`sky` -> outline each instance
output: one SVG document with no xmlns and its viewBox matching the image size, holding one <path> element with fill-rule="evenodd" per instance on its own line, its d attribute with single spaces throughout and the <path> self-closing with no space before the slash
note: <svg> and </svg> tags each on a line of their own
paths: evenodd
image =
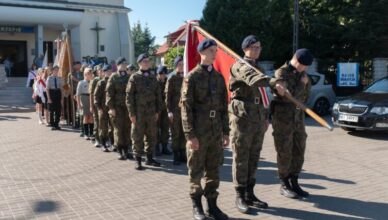
<svg viewBox="0 0 388 220">
<path fill-rule="evenodd" d="M 153 36 L 156 36 L 155 43 L 160 45 L 165 42 L 164 36 L 171 32 L 173 32 L 179 28 L 187 20 L 199 20 L 202 16 L 202 11 L 206 4 L 206 0 L 124 0 L 124 5 L 132 10 L 129 14 L 129 17 L 131 28 L 135 22 L 140 21 L 142 25 L 147 24 Z"/>
</svg>

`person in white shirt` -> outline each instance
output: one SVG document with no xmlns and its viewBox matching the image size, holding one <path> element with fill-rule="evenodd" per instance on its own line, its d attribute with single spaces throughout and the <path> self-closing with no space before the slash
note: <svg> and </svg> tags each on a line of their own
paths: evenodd
<svg viewBox="0 0 388 220">
<path fill-rule="evenodd" d="M 29 71 L 27 80 L 26 85 L 27 88 L 32 88 L 37 74 L 37 66 L 34 64 L 32 64 L 30 71 Z"/>
</svg>

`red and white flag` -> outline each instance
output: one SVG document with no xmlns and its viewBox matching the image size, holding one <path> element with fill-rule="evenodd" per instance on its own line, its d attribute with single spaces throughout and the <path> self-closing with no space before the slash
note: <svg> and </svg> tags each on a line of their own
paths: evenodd
<svg viewBox="0 0 388 220">
<path fill-rule="evenodd" d="M 197 50 L 198 43 L 207 38 L 192 26 L 198 25 L 198 21 L 188 21 L 186 28 L 186 38 L 184 54 L 184 75 L 188 74 L 200 61 L 200 57 Z M 221 73 L 224 78 L 226 83 L 226 87 L 229 88 L 230 70 L 232 65 L 238 60 L 232 56 L 220 47 L 218 45 L 218 48 L 215 61 L 214 60 L 213 66 L 217 71 Z M 268 108 L 269 104 L 269 100 L 266 91 L 264 87 L 258 87 L 263 101 L 264 108 Z M 230 97 L 230 93 L 228 89 L 228 97 Z"/>
</svg>

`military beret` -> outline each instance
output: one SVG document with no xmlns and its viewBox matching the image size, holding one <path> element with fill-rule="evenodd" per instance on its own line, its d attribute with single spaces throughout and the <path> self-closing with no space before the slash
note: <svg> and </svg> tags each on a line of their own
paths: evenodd
<svg viewBox="0 0 388 220">
<path fill-rule="evenodd" d="M 180 55 L 179 55 L 175 58 L 174 63 L 174 67 L 177 67 L 178 63 L 182 61 L 183 61 L 183 57 Z"/>
<path fill-rule="evenodd" d="M 303 49 L 299 49 L 295 52 L 295 56 L 299 63 L 303 64 L 301 65 L 310 66 L 312 64 L 313 60 L 313 56 L 311 52 L 307 49 L 305 48 L 301 48 Z"/>
<path fill-rule="evenodd" d="M 60 66 L 57 65 L 53 66 L 53 69 L 59 69 L 59 67 Z"/>
<path fill-rule="evenodd" d="M 111 65 L 107 64 L 105 65 L 104 65 L 102 69 L 103 71 L 107 71 L 112 69 Z"/>
<path fill-rule="evenodd" d="M 201 41 L 198 46 L 197 49 L 198 52 L 201 52 L 212 46 L 217 46 L 217 43 L 212 39 L 206 39 L 202 41 Z"/>
<path fill-rule="evenodd" d="M 137 59 L 137 63 L 139 63 L 145 59 L 148 58 L 148 55 L 144 53 L 142 54 L 140 54 Z"/>
<path fill-rule="evenodd" d="M 126 68 L 129 70 L 133 71 L 134 69 L 135 71 L 135 66 L 133 64 L 129 64 Z"/>
<path fill-rule="evenodd" d="M 124 57 L 118 57 L 116 60 L 116 64 L 119 65 L 127 61 L 126 60 Z"/>
<path fill-rule="evenodd" d="M 74 63 L 73 61 L 73 66 L 78 65 L 78 64 L 81 65 L 81 62 L 77 61 L 75 61 Z"/>
<path fill-rule="evenodd" d="M 99 65 L 95 65 L 93 68 L 93 70 L 94 72 L 102 69 L 102 65 L 98 64 Z"/>
<path fill-rule="evenodd" d="M 165 66 L 160 65 L 157 69 L 156 73 L 159 74 L 167 74 L 167 67 Z"/>
<path fill-rule="evenodd" d="M 244 49 L 245 49 L 251 46 L 251 45 L 256 43 L 259 42 L 259 41 L 255 35 L 250 35 L 246 37 L 245 37 L 243 41 L 241 46 L 243 50 Z"/>
</svg>

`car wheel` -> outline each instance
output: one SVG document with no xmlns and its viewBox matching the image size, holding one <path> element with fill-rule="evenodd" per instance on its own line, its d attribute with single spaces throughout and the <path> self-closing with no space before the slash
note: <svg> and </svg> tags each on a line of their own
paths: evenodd
<svg viewBox="0 0 388 220">
<path fill-rule="evenodd" d="M 329 113 L 330 105 L 329 101 L 325 98 L 319 98 L 315 103 L 313 108 L 314 110 L 317 114 L 322 116 L 327 114 Z"/>
<path fill-rule="evenodd" d="M 356 131 L 356 129 L 355 128 L 341 127 L 343 130 L 351 132 Z"/>
</svg>

